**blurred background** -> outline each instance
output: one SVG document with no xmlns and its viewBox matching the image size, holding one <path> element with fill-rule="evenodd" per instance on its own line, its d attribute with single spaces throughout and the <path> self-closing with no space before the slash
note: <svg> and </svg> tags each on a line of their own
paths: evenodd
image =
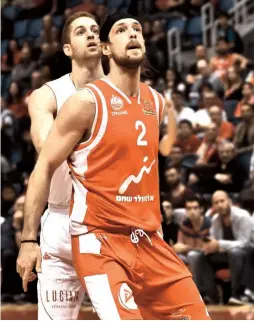
<svg viewBox="0 0 254 321">
<path fill-rule="evenodd" d="M 20 244 L 20 238 L 23 222 L 23 212 L 27 182 L 36 160 L 36 153 L 30 137 L 30 122 L 27 106 L 30 93 L 45 83 L 70 72 L 70 61 L 64 56 L 60 41 L 62 28 L 67 17 L 76 11 L 84 10 L 94 14 L 99 21 L 108 13 L 123 11 L 139 17 L 142 22 L 148 57 L 153 70 L 142 74 L 142 81 L 154 87 L 166 97 L 172 99 L 178 122 L 178 138 L 170 153 L 167 142 L 167 116 L 161 125 L 159 154 L 161 207 L 165 242 L 173 246 L 192 272 L 201 294 L 207 304 L 221 304 L 248 305 L 254 302 L 254 97 L 254 0 L 248 0 L 57 0 L 1 0 L 1 132 L 2 139 L 1 160 L 1 251 L 2 261 L 1 304 L 13 303 L 22 305 L 37 302 L 36 281 L 31 282 L 28 293 L 23 293 L 20 279 L 16 272 L 16 260 Z M 204 252 L 204 245 L 211 237 L 229 242 L 222 255 L 215 251 L 206 256 L 211 272 L 203 275 L 210 280 L 210 287 L 205 287 L 200 279 L 200 266 L 196 254 Z M 201 200 L 200 215 L 204 223 L 197 231 L 192 224 L 192 219 L 185 207 L 185 200 L 197 194 Z M 215 232 L 217 219 L 228 208 L 232 215 L 229 223 L 219 235 Z M 225 191 L 223 207 L 216 205 L 211 198 L 218 189 Z M 251 225 L 251 231 L 247 236 L 241 223 Z M 90 305 L 87 298 L 84 305 Z"/>
</svg>

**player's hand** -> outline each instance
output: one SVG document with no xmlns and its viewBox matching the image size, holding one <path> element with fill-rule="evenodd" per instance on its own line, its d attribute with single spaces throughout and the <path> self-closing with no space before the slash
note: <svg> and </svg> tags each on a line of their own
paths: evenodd
<svg viewBox="0 0 254 321">
<path fill-rule="evenodd" d="M 37 273 L 41 272 L 41 253 L 40 248 L 37 243 L 23 243 L 21 245 L 16 265 L 16 269 L 22 279 L 22 283 L 24 292 L 26 292 L 28 283 L 36 279 L 36 275 L 33 271 L 34 266 L 35 268 Z"/>
</svg>

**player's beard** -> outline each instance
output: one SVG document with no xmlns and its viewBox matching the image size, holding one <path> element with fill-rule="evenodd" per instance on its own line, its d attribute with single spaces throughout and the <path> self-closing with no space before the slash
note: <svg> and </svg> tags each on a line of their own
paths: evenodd
<svg viewBox="0 0 254 321">
<path fill-rule="evenodd" d="M 134 59 L 127 56 L 123 56 L 121 57 L 115 54 L 112 54 L 112 58 L 114 61 L 116 65 L 123 67 L 127 69 L 135 69 L 139 68 L 144 60 L 144 53 L 142 56 L 135 58 Z"/>
</svg>

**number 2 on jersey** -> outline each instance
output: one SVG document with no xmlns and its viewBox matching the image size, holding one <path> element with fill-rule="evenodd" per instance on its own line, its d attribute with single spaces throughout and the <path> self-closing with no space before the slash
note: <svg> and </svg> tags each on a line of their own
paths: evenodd
<svg viewBox="0 0 254 321">
<path fill-rule="evenodd" d="M 137 139 L 137 145 L 140 146 L 147 146 L 147 144 L 148 144 L 146 140 L 143 140 L 144 137 L 146 133 L 146 129 L 145 125 L 142 121 L 138 120 L 137 120 L 135 124 L 135 129 L 138 130 L 139 130 L 140 126 L 141 127 L 141 131 Z"/>
</svg>

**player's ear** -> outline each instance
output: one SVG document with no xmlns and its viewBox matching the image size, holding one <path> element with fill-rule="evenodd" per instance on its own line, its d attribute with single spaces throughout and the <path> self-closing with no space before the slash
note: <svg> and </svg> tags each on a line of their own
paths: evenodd
<svg viewBox="0 0 254 321">
<path fill-rule="evenodd" d="M 105 43 L 101 43 L 102 53 L 102 54 L 106 56 L 110 56 L 111 55 L 111 51 L 110 48 L 109 43 L 103 42 Z"/>
<path fill-rule="evenodd" d="M 72 55 L 72 50 L 70 45 L 68 44 L 64 44 L 63 49 L 65 55 L 69 57 L 73 56 Z"/>
</svg>

